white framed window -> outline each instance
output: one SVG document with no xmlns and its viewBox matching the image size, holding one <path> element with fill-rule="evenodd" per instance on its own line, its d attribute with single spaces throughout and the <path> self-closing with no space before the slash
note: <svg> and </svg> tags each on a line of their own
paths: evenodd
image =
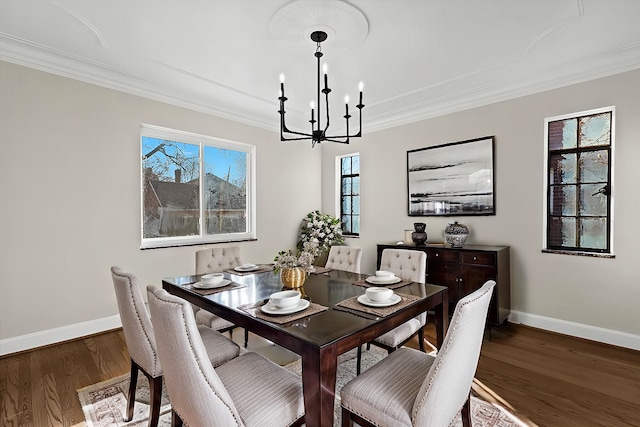
<svg viewBox="0 0 640 427">
<path fill-rule="evenodd" d="M 360 232 L 360 157 L 358 153 L 336 157 L 336 169 L 338 172 L 336 175 L 338 188 L 339 200 L 337 204 L 339 207 L 339 214 L 336 216 L 341 219 L 343 235 L 352 237 L 359 236 Z"/>
<path fill-rule="evenodd" d="M 545 119 L 545 154 L 544 243 L 543 251 L 582 255 L 598 255 L 605 256 L 613 254 L 613 189 L 614 139 L 615 107 L 602 108 Z"/>
<path fill-rule="evenodd" d="M 255 146 L 243 143 L 182 131 L 141 124 L 141 249 L 219 242 L 250 240 L 256 239 L 256 219 Z"/>
</svg>

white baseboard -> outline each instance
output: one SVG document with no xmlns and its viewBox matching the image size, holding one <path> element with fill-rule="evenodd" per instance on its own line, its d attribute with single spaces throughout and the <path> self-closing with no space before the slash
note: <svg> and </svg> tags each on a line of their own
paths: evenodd
<svg viewBox="0 0 640 427">
<path fill-rule="evenodd" d="M 119 315 L 115 315 L 107 317 L 61 327 L 37 332 L 15 337 L 0 340 L 0 356 L 18 352 L 52 344 L 85 336 L 94 334 L 121 327 L 121 320 Z"/>
<path fill-rule="evenodd" d="M 636 335 L 628 333 L 582 324 L 516 311 L 511 311 L 509 318 L 510 322 L 517 323 L 562 334 L 586 339 L 640 351 L 640 335 Z"/>
<path fill-rule="evenodd" d="M 510 322 L 517 323 L 563 334 L 605 343 L 640 351 L 640 336 L 628 333 L 582 324 L 516 311 L 512 311 L 509 317 Z M 94 320 L 0 340 L 0 356 L 18 352 L 94 334 L 121 327 L 121 321 L 119 315 Z"/>
</svg>

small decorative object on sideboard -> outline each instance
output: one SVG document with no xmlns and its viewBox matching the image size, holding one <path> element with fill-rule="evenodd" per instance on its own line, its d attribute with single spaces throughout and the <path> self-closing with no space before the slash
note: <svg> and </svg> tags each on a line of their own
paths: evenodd
<svg viewBox="0 0 640 427">
<path fill-rule="evenodd" d="M 413 242 L 417 245 L 424 245 L 427 240 L 427 234 L 425 230 L 426 224 L 424 223 L 420 223 L 416 222 L 418 223 L 414 223 L 414 226 L 415 232 L 412 233 L 412 238 Z"/>
<path fill-rule="evenodd" d="M 448 224 L 444 231 L 444 234 L 447 245 L 448 244 L 452 247 L 458 248 L 463 246 L 468 236 L 469 232 L 467 225 L 456 222 Z"/>
</svg>

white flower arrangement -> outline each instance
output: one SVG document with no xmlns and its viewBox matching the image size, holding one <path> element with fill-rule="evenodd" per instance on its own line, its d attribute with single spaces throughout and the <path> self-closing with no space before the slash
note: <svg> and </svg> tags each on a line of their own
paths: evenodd
<svg viewBox="0 0 640 427">
<path fill-rule="evenodd" d="M 315 256 L 310 252 L 306 251 L 302 251 L 295 255 L 291 250 L 287 251 L 282 251 L 274 258 L 275 264 L 274 273 L 278 273 L 281 269 L 298 267 L 302 269 L 307 273 L 312 272 L 314 268 L 312 264 L 315 258 Z"/>
<path fill-rule="evenodd" d="M 342 233 L 341 223 L 340 219 L 327 214 L 323 214 L 316 210 L 308 214 L 303 220 L 300 230 L 297 246 L 299 251 L 309 252 L 315 257 L 328 250 L 333 244 L 342 244 L 344 240 Z"/>
<path fill-rule="evenodd" d="M 318 210 L 310 213 L 304 218 L 300 229 L 297 246 L 297 254 L 294 254 L 292 250 L 279 252 L 274 259 L 275 264 L 274 273 L 278 273 L 281 269 L 298 267 L 303 269 L 307 273 L 313 271 L 313 263 L 316 257 L 328 250 L 334 244 L 342 244 L 344 241 L 342 234 L 341 223 L 339 219 L 327 214 L 321 214 Z"/>
</svg>

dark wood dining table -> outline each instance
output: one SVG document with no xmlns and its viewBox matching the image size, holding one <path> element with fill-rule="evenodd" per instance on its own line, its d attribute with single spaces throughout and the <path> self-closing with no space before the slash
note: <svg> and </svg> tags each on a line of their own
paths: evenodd
<svg viewBox="0 0 640 427">
<path fill-rule="evenodd" d="M 241 275 L 225 273 L 226 278 L 245 286 L 205 296 L 195 291 L 189 285 L 199 281 L 200 276 L 196 275 L 168 278 L 161 281 L 165 290 L 283 347 L 301 355 L 306 426 L 319 426 L 333 426 L 336 374 L 339 355 L 368 342 L 425 311 L 434 311 L 438 347 L 442 344 L 448 324 L 448 296 L 446 287 L 412 282 L 394 290 L 394 292 L 422 297 L 414 302 L 389 315 L 383 317 L 335 306 L 340 302 L 365 293 L 365 287 L 353 284 L 357 281 L 364 279 L 366 275 L 337 270 L 333 270 L 320 274 L 310 274 L 300 290 L 304 298 L 329 309 L 288 324 L 278 324 L 250 314 L 238 306 L 266 301 L 272 293 L 284 290 L 278 275 L 270 271 L 255 274 Z"/>
</svg>

